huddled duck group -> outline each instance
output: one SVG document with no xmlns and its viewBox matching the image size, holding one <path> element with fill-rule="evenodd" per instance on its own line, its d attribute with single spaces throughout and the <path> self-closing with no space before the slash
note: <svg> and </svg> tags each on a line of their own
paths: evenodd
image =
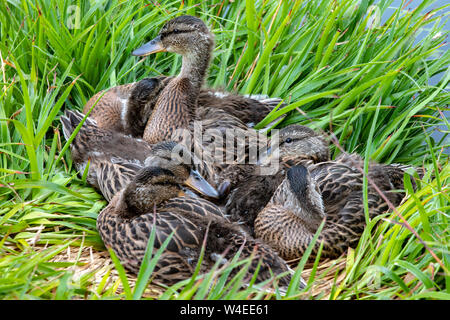
<svg viewBox="0 0 450 320">
<path fill-rule="evenodd" d="M 276 275 L 280 286 L 286 287 L 290 283 L 292 271 L 286 261 L 302 257 L 323 220 L 324 225 L 312 253 L 313 257 L 323 241 L 322 258 L 335 258 L 357 243 L 364 229 L 365 217 L 363 202 L 363 160 L 356 154 L 344 154 L 334 160 L 330 159 L 328 142 L 322 135 L 305 126 L 291 125 L 279 130 L 279 168 L 272 175 L 259 175 L 257 169 L 264 164 L 224 164 L 197 157 L 195 147 L 205 148 L 205 143 L 223 149 L 226 145 L 194 138 L 193 148 L 185 143 L 178 129 L 194 132 L 196 120 L 202 123 L 202 132 L 212 129 L 222 134 L 229 129 L 240 129 L 255 135 L 252 125 L 262 120 L 273 108 L 281 103 L 281 99 L 262 96 L 245 96 L 203 87 L 214 44 L 213 36 L 203 21 L 193 16 L 180 16 L 167 22 L 156 37 L 132 53 L 139 57 L 162 51 L 173 52 L 182 56 L 182 71 L 175 77 L 157 76 L 96 93 L 85 105 L 83 112 L 67 110 L 61 118 L 64 136 L 68 140 L 78 130 L 71 144 L 73 162 L 80 174 L 87 173 L 87 182 L 98 190 L 109 203 L 97 217 L 97 228 L 106 246 L 112 248 L 125 268 L 136 273 L 140 268 L 151 232 L 155 234 L 154 251 L 158 250 L 167 239 L 168 244 L 157 263 L 153 277 L 169 284 L 192 276 L 203 252 L 199 271 L 206 272 L 216 265 L 223 265 L 234 259 L 252 259 L 248 270 L 250 277 L 258 268 L 257 281 L 265 281 Z M 385 195 L 381 195 L 369 184 L 367 195 L 370 218 L 389 210 L 386 198 L 395 206 L 404 198 L 403 177 L 406 167 L 370 163 L 368 176 Z M 267 149 L 265 160 L 273 157 L 273 150 Z"/>
</svg>

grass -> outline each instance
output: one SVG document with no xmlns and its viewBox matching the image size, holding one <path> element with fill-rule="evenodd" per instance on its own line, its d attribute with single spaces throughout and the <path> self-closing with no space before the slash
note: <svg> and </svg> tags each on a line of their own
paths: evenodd
<svg viewBox="0 0 450 320">
<path fill-rule="evenodd" d="M 373 8 L 373 1 L 239 1 L 215 0 L 198 4 L 192 1 L 165 1 L 157 2 L 38 0 L 1 0 L 0 19 L 0 298 L 5 299 L 130 299 L 134 298 L 193 299 L 450 299 L 449 204 L 448 121 L 444 115 L 450 100 L 448 91 L 450 51 L 441 50 L 448 33 L 441 27 L 449 17 L 443 8 L 426 11 L 432 1 L 425 1 L 415 10 L 398 10 L 382 25 L 371 22 L 376 13 L 385 11 L 391 1 L 381 1 Z M 67 142 L 61 137 L 59 119 L 64 109 L 80 109 L 94 93 L 106 88 L 161 74 L 176 74 L 181 66 L 181 59 L 171 54 L 163 54 L 140 60 L 130 55 L 131 51 L 154 36 L 165 21 L 179 14 L 194 14 L 208 23 L 216 36 L 216 48 L 207 81 L 207 85 L 243 93 L 261 93 L 283 98 L 287 105 L 272 112 L 258 125 L 260 129 L 282 115 L 287 115 L 278 126 L 299 123 L 333 134 L 343 149 L 383 163 L 404 163 L 423 167 L 426 173 L 415 192 L 406 182 L 408 197 L 400 206 L 382 216 L 370 220 L 358 246 L 336 260 L 308 263 L 305 258 L 292 264 L 296 269 L 296 280 L 301 273 L 309 285 L 301 293 L 293 284 L 284 298 L 269 282 L 265 291 L 253 285 L 242 287 L 243 272 L 226 281 L 233 264 L 172 286 L 147 286 L 153 263 L 146 264 L 138 278 L 125 274 L 110 257 L 95 228 L 96 216 L 106 203 L 73 169 Z M 430 136 L 437 124 L 444 127 L 443 138 L 437 141 Z M 418 42 L 417 35 L 423 29 L 429 30 L 428 35 Z M 429 84 L 429 78 L 440 74 L 440 81 L 435 85 Z M 332 147 L 334 157 L 342 151 L 336 146 Z"/>
</svg>

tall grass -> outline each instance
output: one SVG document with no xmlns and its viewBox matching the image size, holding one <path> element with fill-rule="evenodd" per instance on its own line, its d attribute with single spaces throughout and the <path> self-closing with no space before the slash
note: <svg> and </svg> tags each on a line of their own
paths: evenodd
<svg viewBox="0 0 450 320">
<path fill-rule="evenodd" d="M 415 10 L 398 10 L 382 25 L 376 23 L 376 12 L 384 13 L 391 1 L 380 1 L 374 6 L 373 1 L 240 1 L 214 0 L 197 4 L 192 1 L 132 1 L 1 0 L 0 21 L 0 296 L 5 299 L 131 298 L 141 296 L 149 275 L 144 271 L 137 284 L 129 283 L 125 274 L 117 274 L 112 263 L 99 280 L 88 267 L 91 259 L 84 254 L 93 248 L 91 257 L 106 251 L 95 227 L 96 215 L 107 202 L 75 174 L 65 140 L 60 135 L 59 117 L 64 109 L 80 109 L 94 93 L 106 88 L 161 74 L 176 74 L 181 66 L 181 59 L 171 54 L 163 54 L 140 60 L 130 56 L 131 51 L 154 36 L 165 21 L 179 14 L 194 14 L 208 23 L 216 37 L 216 48 L 207 81 L 207 85 L 243 93 L 261 93 L 283 98 L 287 105 L 270 113 L 257 127 L 262 128 L 283 115 L 287 115 L 278 125 L 301 123 L 333 134 L 344 149 L 384 163 L 396 162 L 424 166 L 426 173 L 415 193 L 406 182 L 408 199 L 395 210 L 370 221 L 357 248 L 337 260 L 304 265 L 305 260 L 299 264 L 297 275 L 310 276 L 306 291 L 290 290 L 288 296 L 292 298 L 367 299 L 417 298 L 449 299 L 449 200 L 448 123 L 442 111 L 448 110 L 450 95 L 445 89 L 449 82 L 449 52 L 441 50 L 448 33 L 441 27 L 448 17 L 443 8 L 426 11 L 432 1 L 425 1 Z M 187 281 L 160 291 L 161 298 L 282 298 L 279 292 L 268 293 L 252 286 L 241 288 L 240 274 L 233 280 L 226 282 L 229 267 L 203 276 L 206 280 Z M 447 130 L 440 141 L 435 141 L 430 134 L 438 123 Z M 60 260 L 69 250 L 78 252 L 74 260 Z M 430 31 L 424 39 L 417 41 L 417 34 L 425 28 Z M 429 79 L 437 74 L 441 80 L 434 86 L 429 84 Z M 76 267 L 87 269 L 80 277 Z M 341 151 L 333 147 L 334 157 Z"/>
</svg>

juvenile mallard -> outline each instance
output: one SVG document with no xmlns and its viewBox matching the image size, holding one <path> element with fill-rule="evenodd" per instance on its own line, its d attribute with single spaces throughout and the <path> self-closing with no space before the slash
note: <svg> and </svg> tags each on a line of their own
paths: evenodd
<svg viewBox="0 0 450 320">
<path fill-rule="evenodd" d="M 234 131 L 236 136 L 246 134 L 251 142 L 247 146 L 258 141 L 256 130 L 248 130 L 247 126 L 243 121 L 220 108 L 206 107 L 198 108 L 199 95 L 208 67 L 214 43 L 212 35 L 205 24 L 200 19 L 190 16 L 181 16 L 167 22 L 162 28 L 158 36 L 154 39 L 133 52 L 134 55 L 143 56 L 162 51 L 174 52 L 182 55 L 182 68 L 180 74 L 169 82 L 161 92 L 143 134 L 143 139 L 152 143 L 168 139 L 177 139 L 175 132 L 180 133 L 179 129 L 185 129 L 184 133 L 194 138 L 190 141 L 194 150 L 201 151 L 206 164 L 202 172 L 210 182 L 217 182 L 216 174 L 227 167 L 229 163 L 224 163 L 228 153 L 236 156 L 238 147 L 237 145 L 232 146 L 231 150 L 226 148 L 226 140 L 225 135 L 228 129 Z M 195 120 L 201 120 L 201 125 L 198 136 L 195 134 Z M 219 160 L 213 156 L 217 154 L 215 150 L 222 150 L 223 157 Z M 214 133 L 209 142 L 202 139 L 207 133 Z M 240 161 L 246 161 L 247 152 Z M 237 160 L 233 158 L 231 162 Z M 204 152 L 206 149 L 209 153 Z"/>
<path fill-rule="evenodd" d="M 318 182 L 325 203 L 330 203 L 334 197 L 341 199 L 339 193 L 346 188 L 344 180 L 349 178 L 349 184 L 355 183 L 355 187 L 361 192 L 360 185 L 353 181 L 353 172 L 357 172 L 357 181 L 363 178 L 358 168 L 364 168 L 364 161 L 356 154 L 342 154 L 334 161 L 330 160 L 327 140 L 321 135 L 309 128 L 299 125 L 289 125 L 279 131 L 279 170 L 272 175 L 260 175 L 255 168 L 250 173 L 244 176 L 239 184 L 231 194 L 226 205 L 226 213 L 230 215 L 233 221 L 241 221 L 250 233 L 254 230 L 254 221 L 259 213 L 267 204 L 280 184 L 285 178 L 287 170 L 293 165 L 302 165 L 311 170 L 311 174 L 315 178 L 319 168 L 329 168 L 336 170 L 329 180 Z M 369 162 L 369 177 L 384 188 L 383 190 L 388 191 L 393 203 L 398 204 L 405 195 L 401 192 L 390 192 L 394 190 L 403 190 L 403 175 L 409 167 L 396 164 L 387 165 Z M 344 206 L 346 202 L 342 200 L 344 202 L 336 204 L 337 207 Z M 339 171 L 344 177 L 336 179 Z M 345 192 L 342 191 L 342 199 L 345 199 Z M 336 182 L 332 183 L 334 178 Z M 328 213 L 329 209 L 324 212 Z"/>
<path fill-rule="evenodd" d="M 279 159 L 277 171 L 270 174 L 261 174 L 261 165 L 249 165 L 239 166 L 222 172 L 221 177 L 232 181 L 231 186 L 232 191 L 225 206 L 225 210 L 233 221 L 239 221 L 247 231 L 253 234 L 254 226 L 254 221 L 258 213 L 264 208 L 271 198 L 277 188 L 285 177 L 286 171 L 290 166 L 307 162 L 319 162 L 329 160 L 329 153 L 328 142 L 320 135 L 313 130 L 305 126 L 297 125 L 290 125 L 280 130 L 278 135 L 279 147 Z"/>
<path fill-rule="evenodd" d="M 138 137 L 142 137 L 146 124 L 152 113 L 160 93 L 175 77 L 158 76 L 153 78 L 146 78 L 140 81 L 118 86 L 96 93 L 86 104 L 82 110 L 85 114 L 96 104 L 89 116 L 97 122 L 99 127 L 117 131 Z M 190 79 L 202 83 L 209 61 L 210 51 L 212 50 L 213 38 L 201 20 L 190 16 L 183 16 L 170 21 L 173 28 L 166 31 L 153 41 L 139 49 L 134 51 L 134 55 L 148 55 L 150 51 L 160 49 L 150 46 L 156 43 L 168 44 L 165 49 L 182 54 L 187 52 L 190 47 L 192 52 L 196 52 L 195 62 L 191 63 L 192 69 L 185 70 L 184 75 L 192 70 L 202 72 Z M 278 98 L 272 98 L 262 95 L 239 95 L 224 91 L 199 87 L 192 93 L 198 97 L 198 112 L 195 118 L 201 120 L 206 116 L 212 116 L 203 108 L 218 110 L 217 119 L 224 114 L 235 117 L 244 123 L 250 125 L 258 123 L 276 106 L 282 101 Z M 204 30 L 198 30 L 198 35 L 184 35 L 185 29 L 176 29 L 178 25 L 182 28 L 188 27 L 197 28 L 201 26 Z M 198 66 L 194 64 L 198 61 L 203 62 Z M 193 61 L 192 57 L 183 62 Z M 183 32 L 173 32 L 175 29 Z M 173 46 L 174 42 L 180 46 Z M 207 37 L 206 46 L 204 41 Z"/>
<path fill-rule="evenodd" d="M 255 235 L 276 249 L 284 259 L 292 259 L 301 257 L 312 239 L 322 218 L 326 217 L 326 222 L 316 245 L 313 250 L 313 257 L 317 252 L 321 240 L 325 241 L 321 258 L 336 258 L 350 247 L 355 247 L 365 227 L 365 218 L 363 200 L 363 174 L 364 160 L 356 154 L 342 154 L 334 160 L 324 160 L 321 156 L 315 159 L 310 155 L 305 157 L 306 151 L 311 148 L 311 144 L 302 139 L 295 139 L 294 134 L 302 127 L 298 126 L 290 126 L 280 131 L 280 136 L 285 140 L 280 140 L 279 154 L 282 162 L 294 164 L 287 172 L 285 178 L 272 194 L 270 201 L 257 215 L 254 225 Z M 368 177 L 383 193 L 393 206 L 398 206 L 404 197 L 403 177 L 408 166 L 379 164 L 374 162 L 369 162 Z M 368 189 L 368 198 L 369 214 L 371 218 L 386 212 L 389 208 L 388 204 L 369 182 Z M 320 162 L 309 161 L 309 157 Z"/>
<path fill-rule="evenodd" d="M 256 236 L 272 247 L 285 259 L 289 260 L 301 257 L 310 243 L 322 219 L 326 218 L 325 224 L 313 249 L 311 257 L 315 257 L 321 242 L 324 242 L 321 258 L 336 258 L 343 253 L 350 247 L 355 248 L 365 228 L 365 219 L 362 188 L 363 180 L 363 174 L 340 161 L 329 161 L 323 163 L 313 164 L 307 168 L 303 166 L 294 166 L 289 169 L 284 180 L 278 187 L 266 207 L 257 215 L 254 226 Z M 379 168 L 375 168 L 368 174 L 394 206 L 398 205 L 404 193 L 395 193 L 387 175 Z M 368 193 L 369 217 L 373 218 L 388 211 L 389 206 L 373 187 L 369 185 Z"/>
<path fill-rule="evenodd" d="M 164 51 L 173 52 L 182 55 L 182 67 L 179 75 L 169 81 L 158 97 L 155 107 L 145 129 L 143 138 L 152 143 L 170 139 L 175 130 L 182 128 L 188 129 L 190 122 L 194 120 L 198 98 L 209 64 L 214 42 L 213 36 L 201 19 L 191 16 L 179 16 L 167 22 L 160 31 L 157 37 L 131 53 L 137 56 L 145 56 L 154 53 Z"/>
<path fill-rule="evenodd" d="M 319 240 L 325 239 L 324 249 L 322 254 L 325 256 L 334 246 L 340 247 L 341 243 L 347 239 L 348 235 L 343 232 L 342 236 L 333 231 L 340 231 L 339 227 L 333 225 L 331 221 L 335 217 L 325 214 L 322 196 L 317 186 L 316 181 L 312 179 L 308 171 L 305 167 L 300 165 L 289 168 L 285 178 L 276 189 L 268 204 L 258 215 L 255 220 L 255 235 L 276 250 L 284 259 L 291 260 L 298 257 L 301 257 L 311 241 L 322 220 L 326 217 L 331 220 L 323 229 Z M 312 252 L 313 256 L 317 251 L 320 241 L 318 241 L 317 245 Z M 353 235 L 351 229 L 348 230 L 344 229 Z M 334 238 L 331 237 L 340 235 Z"/>
<path fill-rule="evenodd" d="M 87 182 L 100 191 L 108 202 L 116 193 L 124 188 L 139 171 L 146 165 L 154 165 L 162 161 L 168 161 L 172 159 L 171 148 L 167 146 L 173 146 L 175 142 L 163 142 L 153 145 L 141 139 L 134 138 L 115 131 L 99 128 L 94 120 L 87 117 L 71 144 L 71 155 L 76 168 L 82 175 L 89 162 Z M 64 135 L 67 141 L 75 129 L 83 119 L 84 115 L 77 111 L 66 110 L 65 115 L 60 117 Z M 191 187 L 203 195 L 210 197 L 218 197 L 216 190 L 209 185 L 197 172 L 193 170 L 190 178 Z"/>
<path fill-rule="evenodd" d="M 246 234 L 236 225 L 229 222 L 218 207 L 204 199 L 185 195 L 181 186 L 189 176 L 192 166 L 188 164 L 172 162 L 161 162 L 159 167 L 146 167 L 140 171 L 127 186 L 115 196 L 106 208 L 102 210 L 97 219 L 97 227 L 105 245 L 112 248 L 125 268 L 136 274 L 142 262 L 151 230 L 155 230 L 155 243 L 153 248 L 155 252 L 173 232 L 173 236 L 157 263 L 153 277 L 168 284 L 191 277 L 197 264 L 203 242 L 206 245 L 200 271 L 202 273 L 209 271 L 215 263 L 224 264 L 232 259 L 240 251 L 240 259 L 254 257 L 248 271 L 250 275 L 254 273 L 259 260 L 261 264 L 257 278 L 257 282 L 271 278 L 271 274 L 277 275 L 287 272 L 280 279 L 280 285 L 286 287 L 290 280 L 289 268 L 285 262 L 268 246 Z"/>
</svg>

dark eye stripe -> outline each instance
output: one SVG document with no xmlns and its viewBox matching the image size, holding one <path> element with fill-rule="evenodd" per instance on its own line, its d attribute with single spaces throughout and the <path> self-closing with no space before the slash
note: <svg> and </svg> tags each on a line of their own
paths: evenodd
<svg viewBox="0 0 450 320">
<path fill-rule="evenodd" d="M 174 29 L 173 31 L 165 32 L 161 33 L 160 35 L 161 39 L 162 39 L 170 35 L 175 34 L 188 33 L 193 31 L 191 30 L 184 30 Z"/>
</svg>

